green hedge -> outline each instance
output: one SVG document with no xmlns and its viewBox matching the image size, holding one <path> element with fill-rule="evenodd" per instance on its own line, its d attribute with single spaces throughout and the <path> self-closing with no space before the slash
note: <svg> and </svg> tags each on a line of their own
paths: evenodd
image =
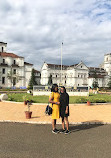
<svg viewBox="0 0 111 158">
<path fill-rule="evenodd" d="M 70 104 L 79 103 L 87 103 L 85 102 L 90 101 L 92 103 L 102 103 L 111 102 L 111 95 L 103 94 L 89 94 L 91 95 L 87 97 L 83 96 L 85 97 L 81 96 L 70 96 Z M 9 93 L 8 96 L 8 100 L 11 101 L 22 102 L 24 101 L 23 97 L 26 96 L 32 100 L 33 100 L 34 103 L 48 103 L 49 97 L 50 96 L 33 96 L 29 94 L 25 93 Z"/>
</svg>

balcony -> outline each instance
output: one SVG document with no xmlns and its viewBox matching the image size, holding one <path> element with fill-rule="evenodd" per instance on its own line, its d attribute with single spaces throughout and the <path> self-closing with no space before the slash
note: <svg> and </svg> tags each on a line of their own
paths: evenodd
<svg viewBox="0 0 111 158">
<path fill-rule="evenodd" d="M 0 63 L 0 66 L 7 67 L 8 67 L 8 64 L 4 63 Z"/>
<path fill-rule="evenodd" d="M 19 65 L 17 64 L 13 64 L 10 66 L 15 67 L 19 67 Z"/>
</svg>

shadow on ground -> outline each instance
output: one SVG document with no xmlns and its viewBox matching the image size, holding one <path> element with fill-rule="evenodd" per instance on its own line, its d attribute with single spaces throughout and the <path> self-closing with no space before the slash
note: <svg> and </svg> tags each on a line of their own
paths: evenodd
<svg viewBox="0 0 111 158">
<path fill-rule="evenodd" d="M 105 125 L 104 124 L 102 121 L 94 120 L 92 121 L 82 122 L 82 124 L 74 125 L 70 125 L 69 128 L 70 131 L 73 132 L 84 130 L 85 130 L 98 127 L 101 126 Z"/>
</svg>

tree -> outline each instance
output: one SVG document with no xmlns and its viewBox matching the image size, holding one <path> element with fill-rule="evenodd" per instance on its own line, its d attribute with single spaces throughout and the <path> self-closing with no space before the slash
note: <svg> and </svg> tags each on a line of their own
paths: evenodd
<svg viewBox="0 0 111 158">
<path fill-rule="evenodd" d="M 94 78 L 92 86 L 95 88 L 99 87 L 98 86 L 98 80 L 96 71 L 94 71 L 93 78 Z"/>
<path fill-rule="evenodd" d="M 35 79 L 35 71 L 36 70 L 32 69 L 31 76 L 31 78 L 29 82 L 29 88 L 32 89 L 33 89 L 33 86 L 36 85 L 37 85 L 37 83 Z"/>
<path fill-rule="evenodd" d="M 52 85 L 53 81 L 52 83 L 52 76 L 51 73 L 48 79 L 48 85 Z"/>
<path fill-rule="evenodd" d="M 15 86 L 17 82 L 18 84 L 19 80 L 21 80 L 21 78 L 18 73 L 14 73 L 11 68 L 11 71 L 8 72 L 7 77 L 10 81 L 11 83 L 11 87 Z"/>
<path fill-rule="evenodd" d="M 107 84 L 110 90 L 111 88 L 111 75 L 109 78 L 108 84 Z"/>
</svg>

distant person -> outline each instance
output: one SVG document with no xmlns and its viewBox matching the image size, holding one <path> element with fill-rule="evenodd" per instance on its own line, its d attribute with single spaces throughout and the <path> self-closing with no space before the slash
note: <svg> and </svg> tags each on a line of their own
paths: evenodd
<svg viewBox="0 0 111 158">
<path fill-rule="evenodd" d="M 63 133 L 68 134 L 70 133 L 69 128 L 68 115 L 69 117 L 69 96 L 67 92 L 66 94 L 66 90 L 64 86 L 62 86 L 60 92 L 60 115 L 62 119 L 62 131 L 59 133 Z M 66 123 L 66 130 L 65 127 L 65 121 Z"/>
<path fill-rule="evenodd" d="M 57 84 L 53 84 L 51 90 L 52 93 L 51 94 L 49 98 L 49 102 L 52 103 L 52 110 L 53 108 L 52 113 L 52 133 L 58 134 L 57 133 L 60 131 L 56 129 L 56 120 L 60 118 L 60 108 L 59 101 L 60 95 L 58 91 L 58 85 Z"/>
</svg>

